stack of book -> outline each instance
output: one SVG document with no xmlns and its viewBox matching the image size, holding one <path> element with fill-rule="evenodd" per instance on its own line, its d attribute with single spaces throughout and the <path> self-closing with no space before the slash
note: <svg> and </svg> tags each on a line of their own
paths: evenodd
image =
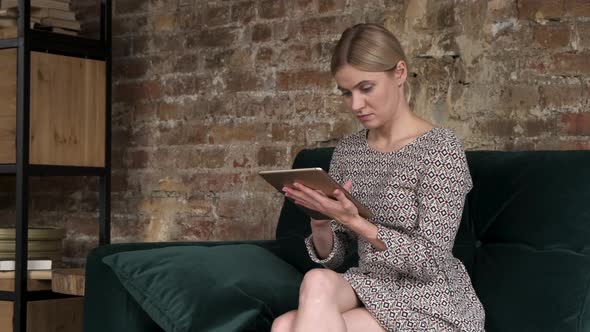
<svg viewBox="0 0 590 332">
<path fill-rule="evenodd" d="M 65 236 L 65 230 L 58 228 L 46 228 L 32 227 L 28 229 L 28 254 L 27 269 L 28 289 L 33 290 L 50 289 L 51 285 L 53 262 L 60 260 L 63 253 L 62 246 L 62 242 Z M 10 227 L 8 228 L 0 228 L 0 290 L 10 290 L 14 289 L 15 272 L 16 266 L 15 262 L 16 254 L 16 230 Z"/>
<path fill-rule="evenodd" d="M 36 29 L 71 35 L 78 35 L 81 28 L 81 24 L 76 18 L 76 13 L 70 9 L 70 0 L 30 0 L 31 6 L 31 28 Z M 8 38 L 16 36 L 17 20 L 19 13 L 17 0 L 0 0 L 0 38 Z"/>
</svg>

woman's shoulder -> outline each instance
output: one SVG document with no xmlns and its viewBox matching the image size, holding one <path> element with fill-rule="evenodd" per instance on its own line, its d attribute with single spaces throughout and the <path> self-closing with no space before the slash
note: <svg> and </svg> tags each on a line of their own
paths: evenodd
<svg viewBox="0 0 590 332">
<path fill-rule="evenodd" d="M 339 140 L 338 145 L 337 143 L 337 148 L 354 147 L 362 146 L 365 145 L 366 139 L 366 129 L 363 129 L 359 131 L 348 135 Z"/>
<path fill-rule="evenodd" d="M 452 129 L 443 127 L 434 127 L 432 130 L 426 145 L 430 155 L 435 155 L 455 153 L 460 153 L 464 154 L 464 148 L 461 140 L 455 133 Z"/>
</svg>

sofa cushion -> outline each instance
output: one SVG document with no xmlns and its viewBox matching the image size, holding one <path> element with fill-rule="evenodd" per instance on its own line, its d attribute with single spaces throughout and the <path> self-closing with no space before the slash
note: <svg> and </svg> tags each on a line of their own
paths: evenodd
<svg viewBox="0 0 590 332">
<path fill-rule="evenodd" d="M 211 247 L 193 246 L 179 246 L 117 253 L 103 258 L 104 263 L 111 267 L 126 289 L 152 319 L 166 331 L 240 331 L 250 329 L 268 329 L 275 317 L 297 306 L 299 286 L 302 278 L 301 273 L 266 249 L 253 245 L 242 244 Z"/>
<path fill-rule="evenodd" d="M 486 310 L 486 331 L 590 331 L 590 151 L 531 151 L 511 152 L 489 151 L 471 151 L 466 154 L 475 188 L 468 195 L 461 225 L 455 243 L 454 254 L 464 262 L 471 276 L 474 287 Z"/>
</svg>

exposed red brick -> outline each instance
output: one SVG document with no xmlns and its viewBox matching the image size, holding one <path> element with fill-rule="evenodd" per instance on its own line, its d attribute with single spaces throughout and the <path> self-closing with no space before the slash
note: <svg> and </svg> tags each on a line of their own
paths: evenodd
<svg viewBox="0 0 590 332">
<path fill-rule="evenodd" d="M 553 133 L 557 130 L 557 122 L 553 119 L 546 119 L 542 120 L 534 119 L 530 119 L 525 121 L 523 125 L 524 129 L 524 134 L 527 136 L 536 136 L 547 135 Z"/>
<path fill-rule="evenodd" d="M 590 49 L 590 38 L 586 38 L 583 36 L 590 36 L 590 22 L 577 22 L 575 26 L 574 25 L 574 29 L 579 37 L 578 42 L 580 48 L 582 49 L 586 49 L 586 50 Z"/>
<path fill-rule="evenodd" d="M 158 106 L 157 113 L 156 115 L 158 120 L 182 120 L 186 118 L 186 113 L 187 111 L 186 106 L 172 103 L 160 103 Z"/>
<path fill-rule="evenodd" d="M 233 142 L 245 141 L 246 142 L 253 142 L 257 136 L 257 132 L 258 128 L 254 125 L 229 126 L 223 125 L 211 127 L 209 134 L 209 144 L 227 144 Z"/>
<path fill-rule="evenodd" d="M 161 87 L 159 81 L 145 81 L 141 82 L 135 83 L 130 83 L 116 84 L 113 90 L 113 102 L 124 102 L 131 103 L 138 102 L 144 100 L 156 99 L 161 97 Z"/>
<path fill-rule="evenodd" d="M 517 4 L 518 8 L 518 19 L 534 19 L 538 17 L 546 19 L 557 19 L 561 18 L 564 14 L 564 0 L 518 0 Z"/>
<path fill-rule="evenodd" d="M 564 142 L 560 142 L 558 149 L 561 150 L 590 150 L 590 141 L 568 141 Z"/>
<path fill-rule="evenodd" d="M 256 56 L 256 60 L 257 64 L 268 64 L 272 61 L 274 52 L 272 48 L 264 47 L 260 47 L 257 51 Z"/>
<path fill-rule="evenodd" d="M 312 88 L 327 89 L 333 85 L 333 79 L 330 72 L 308 71 L 296 71 L 292 72 L 284 72 L 278 73 L 278 88 L 281 90 L 304 90 Z"/>
<path fill-rule="evenodd" d="M 564 0 L 565 4 L 565 10 L 568 15 L 575 17 L 580 17 L 584 18 L 590 17 L 590 1 L 586 0 Z"/>
<path fill-rule="evenodd" d="M 494 119 L 478 124 L 479 130 L 484 134 L 492 136 L 506 137 L 510 136 L 514 134 L 514 129 L 518 123 L 513 119 Z"/>
<path fill-rule="evenodd" d="M 590 113 L 563 113 L 561 117 L 561 121 L 564 125 L 566 134 L 576 136 L 590 136 Z"/>
<path fill-rule="evenodd" d="M 180 169 L 203 168 L 220 168 L 226 165 L 225 159 L 227 152 L 225 148 L 209 148 L 205 149 L 191 149 L 188 151 L 179 151 L 175 164 Z"/>
<path fill-rule="evenodd" d="M 264 83 L 263 79 L 259 73 L 241 72 L 232 72 L 227 76 L 226 81 L 226 87 L 229 92 L 252 91 L 260 90 L 264 87 Z"/>
<path fill-rule="evenodd" d="M 288 156 L 287 148 L 283 146 L 276 146 L 265 146 L 261 147 L 257 154 L 257 159 L 258 165 L 263 166 L 282 166 L 286 165 L 290 163 L 290 159 Z"/>
<path fill-rule="evenodd" d="M 279 18 L 285 16 L 286 12 L 285 4 L 285 0 L 261 0 L 259 4 L 258 11 L 260 17 L 266 19 Z"/>
<path fill-rule="evenodd" d="M 127 0 L 123 1 L 112 2 L 115 8 L 115 13 L 120 15 L 124 15 L 129 14 L 140 12 L 145 12 L 148 2 L 141 0 Z"/>
<path fill-rule="evenodd" d="M 202 58 L 202 54 L 183 54 L 178 57 L 174 63 L 173 70 L 174 72 L 183 73 L 195 73 L 199 68 L 199 63 Z"/>
<path fill-rule="evenodd" d="M 176 96 L 191 95 L 198 94 L 201 90 L 201 85 L 205 78 L 194 75 L 184 75 L 170 78 L 165 81 L 162 86 L 162 94 L 166 96 Z"/>
<path fill-rule="evenodd" d="M 510 85 L 506 87 L 502 91 L 502 103 L 513 109 L 520 109 L 524 110 L 532 108 L 538 106 L 539 102 L 539 96 L 538 87 L 531 84 L 518 84 L 514 85 Z"/>
<path fill-rule="evenodd" d="M 338 35 L 342 33 L 347 27 L 351 25 L 351 18 L 348 16 L 330 16 L 328 17 L 310 18 L 303 21 L 301 24 L 303 35 L 306 37 L 317 38 L 326 35 Z"/>
<path fill-rule="evenodd" d="M 184 180 L 187 184 L 196 191 L 207 192 L 218 192 L 241 189 L 243 184 L 242 171 L 238 172 L 234 172 L 214 173 L 206 171 L 194 171 Z"/>
<path fill-rule="evenodd" d="M 193 240 L 198 240 L 202 241 L 213 240 L 215 239 L 216 221 L 210 218 L 200 218 L 196 219 L 192 215 L 185 219 L 183 218 L 177 219 L 175 222 L 179 229 L 179 236 L 178 240 L 186 241 Z"/>
<path fill-rule="evenodd" d="M 230 7 L 228 4 L 227 6 L 211 7 L 207 8 L 205 15 L 205 24 L 210 27 L 215 26 L 228 24 L 231 20 L 230 12 Z"/>
<path fill-rule="evenodd" d="M 201 30 L 198 34 L 187 37 L 186 47 L 190 48 L 207 47 L 227 47 L 232 45 L 236 42 L 238 35 L 238 29 L 230 27 L 228 28 L 221 28 L 205 30 Z"/>
<path fill-rule="evenodd" d="M 543 106 L 547 107 L 550 106 L 558 107 L 565 106 L 574 106 L 578 105 L 582 102 L 583 98 L 583 87 L 580 85 L 550 84 L 552 85 L 544 85 L 540 87 L 541 98 Z"/>
<path fill-rule="evenodd" d="M 549 69 L 549 72 L 559 75 L 579 75 L 582 73 L 586 73 L 590 72 L 590 52 L 586 52 L 584 53 L 565 53 L 557 54 L 552 57 L 552 62 Z"/>
<path fill-rule="evenodd" d="M 568 46 L 570 41 L 570 29 L 568 25 L 564 24 L 558 24 L 554 25 L 536 26 L 534 33 L 535 41 L 545 48 L 560 48 Z"/>
<path fill-rule="evenodd" d="M 205 144 L 207 141 L 207 128 L 201 125 L 201 126 L 193 125 L 195 126 L 183 125 L 182 126 L 170 128 L 165 127 L 160 129 L 159 137 L 157 141 L 159 146 L 176 145 L 186 145 Z"/>
<path fill-rule="evenodd" d="M 271 27 L 265 24 L 256 24 L 253 29 L 252 36 L 252 41 L 257 42 L 262 42 L 270 40 L 272 33 Z"/>
<path fill-rule="evenodd" d="M 253 1 L 243 1 L 233 5 L 232 6 L 231 14 L 232 13 L 231 19 L 232 21 L 240 24 L 245 25 L 249 23 L 256 18 L 256 3 Z"/>
<path fill-rule="evenodd" d="M 130 58 L 123 60 L 117 60 L 113 61 L 113 65 L 112 70 L 113 79 L 121 78 L 126 79 L 130 79 L 139 78 L 145 75 L 149 68 L 149 62 L 144 58 Z"/>
<path fill-rule="evenodd" d="M 149 158 L 149 154 L 144 150 L 135 150 L 137 151 L 133 151 L 129 152 L 129 163 L 128 167 L 132 169 L 139 168 L 146 168 L 148 164 Z"/>
<path fill-rule="evenodd" d="M 138 104 L 134 109 L 133 114 L 133 121 L 137 122 L 152 121 L 154 120 L 156 115 L 157 109 L 157 104 L 151 103 L 147 103 L 142 104 Z"/>
<path fill-rule="evenodd" d="M 293 67 L 299 67 L 308 66 L 312 63 L 311 50 L 307 44 L 292 44 L 283 50 L 279 56 L 279 60 L 280 59 L 286 63 L 288 63 Z"/>
<path fill-rule="evenodd" d="M 344 9 L 346 5 L 347 0 L 324 0 L 318 2 L 318 11 L 321 13 L 340 10 Z"/>
</svg>

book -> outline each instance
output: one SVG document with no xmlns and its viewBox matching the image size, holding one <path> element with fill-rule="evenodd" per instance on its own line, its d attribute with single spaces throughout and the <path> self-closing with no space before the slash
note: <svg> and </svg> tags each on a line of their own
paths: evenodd
<svg viewBox="0 0 590 332">
<path fill-rule="evenodd" d="M 51 270 L 52 266 L 52 260 L 44 259 L 30 259 L 27 263 L 27 270 Z M 16 265 L 14 260 L 0 260 L 0 271 L 14 271 Z"/>
<path fill-rule="evenodd" d="M 18 16 L 18 12 L 17 8 L 13 8 L 9 9 L 0 9 L 0 17 L 4 17 L 17 18 Z"/>
<path fill-rule="evenodd" d="M 28 271 L 28 279 L 48 280 L 52 279 L 52 271 L 50 270 L 30 270 L 32 271 Z M 15 271 L 0 271 L 0 279 L 14 279 L 15 277 Z"/>
<path fill-rule="evenodd" d="M 42 18 L 40 23 L 45 26 L 48 26 L 62 28 L 71 30 L 80 31 L 81 25 L 79 22 L 60 19 L 54 18 Z"/>
<path fill-rule="evenodd" d="M 53 0 L 30 0 L 30 4 L 32 8 L 49 8 L 62 10 L 67 11 L 69 10 L 69 2 L 65 2 Z M 5 9 L 18 7 L 18 0 L 1 0 L 0 8 Z"/>
<path fill-rule="evenodd" d="M 47 8 L 36 8 L 31 10 L 31 17 L 42 18 L 53 18 L 65 20 L 70 21 L 76 21 L 76 15 L 74 12 L 55 9 Z"/>
<path fill-rule="evenodd" d="M 0 17 L 0 27 L 4 28 L 5 27 L 16 27 L 17 25 L 17 20 L 16 18 L 4 17 Z"/>
</svg>

